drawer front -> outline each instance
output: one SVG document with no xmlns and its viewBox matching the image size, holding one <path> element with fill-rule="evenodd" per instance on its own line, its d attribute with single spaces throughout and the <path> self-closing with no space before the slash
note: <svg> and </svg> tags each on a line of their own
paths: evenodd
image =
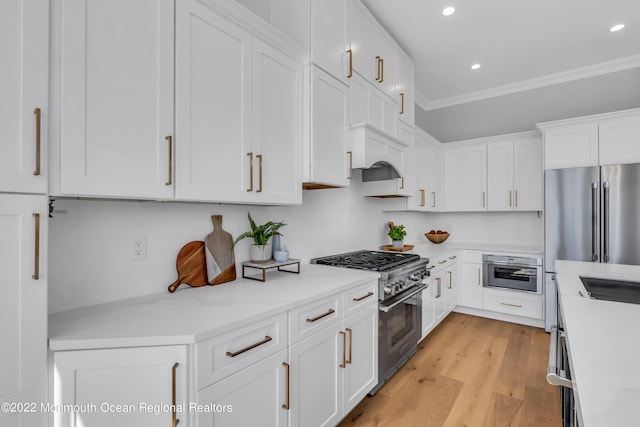
<svg viewBox="0 0 640 427">
<path fill-rule="evenodd" d="M 308 337 L 339 321 L 343 318 L 343 294 L 339 293 L 305 305 L 299 308 L 289 311 L 289 345 L 299 341 Z"/>
<path fill-rule="evenodd" d="M 483 252 L 480 251 L 464 250 L 461 253 L 462 262 L 477 263 L 482 263 L 483 261 Z"/>
<path fill-rule="evenodd" d="M 197 390 L 201 389 L 250 365 L 274 353 L 287 347 L 287 313 L 285 312 L 209 339 L 196 344 L 197 382 Z"/>
<path fill-rule="evenodd" d="M 484 309 L 503 313 L 510 314 L 537 319 L 543 319 L 543 301 L 541 296 L 530 296 L 526 294 L 518 295 L 511 292 L 506 292 L 502 293 L 498 291 L 492 292 L 485 289 L 484 298 Z"/>
<path fill-rule="evenodd" d="M 376 280 L 359 286 L 349 289 L 344 292 L 344 301 L 345 313 L 344 318 L 368 306 L 377 304 L 378 300 L 378 281 Z"/>
</svg>

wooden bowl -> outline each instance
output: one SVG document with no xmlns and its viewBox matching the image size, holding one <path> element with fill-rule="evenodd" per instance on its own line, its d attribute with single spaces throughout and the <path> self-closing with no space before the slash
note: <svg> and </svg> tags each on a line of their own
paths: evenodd
<svg viewBox="0 0 640 427">
<path fill-rule="evenodd" d="M 438 244 L 443 242 L 446 241 L 450 234 L 449 233 L 435 234 L 429 234 L 425 233 L 426 238 L 433 243 Z"/>
</svg>

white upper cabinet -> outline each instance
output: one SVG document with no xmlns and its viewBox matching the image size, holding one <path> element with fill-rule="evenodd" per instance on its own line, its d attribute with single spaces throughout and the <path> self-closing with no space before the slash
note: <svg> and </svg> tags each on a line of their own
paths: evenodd
<svg viewBox="0 0 640 427">
<path fill-rule="evenodd" d="M 173 197 L 172 161 L 174 68 L 174 2 L 170 0 L 116 0 L 107 2 L 95 0 L 61 0 L 60 41 L 60 133 L 59 137 L 60 175 L 59 187 L 51 192 L 59 194 L 110 197 L 166 199 Z"/>
<path fill-rule="evenodd" d="M 3 0 L 0 4 L 0 26 L 2 33 L 0 40 L 0 55 L 2 62 L 0 70 L 0 143 L 2 150 L 0 157 L 0 192 L 47 193 L 47 151 L 49 39 L 49 0 Z"/>
<path fill-rule="evenodd" d="M 397 98 L 397 89 L 396 85 L 397 79 L 396 75 L 397 59 L 397 44 L 382 26 L 377 24 L 374 37 L 374 51 L 376 62 L 376 81 L 383 92 L 393 99 Z"/>
<path fill-rule="evenodd" d="M 351 125 L 355 125 L 367 123 L 373 127 L 384 132 L 389 135 L 394 136 L 397 134 L 397 106 L 393 100 L 380 91 L 372 84 L 357 74 L 354 74 L 351 79 L 349 92 L 350 98 L 350 108 L 349 121 Z"/>
<path fill-rule="evenodd" d="M 488 211 L 529 210 L 542 210 L 542 149 L 540 137 L 528 137 L 521 139 L 487 143 L 487 183 Z"/>
<path fill-rule="evenodd" d="M 247 202 L 251 200 L 250 167 L 252 126 L 251 89 L 252 82 L 250 65 L 252 60 L 251 35 L 246 31 L 224 19 L 200 2 L 188 0 L 179 3 L 177 11 L 176 88 L 176 198 L 183 200 L 220 200 L 236 202 Z"/>
<path fill-rule="evenodd" d="M 487 210 L 487 198 L 486 177 L 487 169 L 486 144 L 479 145 L 468 145 L 446 149 L 444 153 L 444 179 L 445 211 L 482 211 Z"/>
<path fill-rule="evenodd" d="M 366 79 L 371 82 L 377 83 L 378 62 L 375 58 L 376 55 L 373 42 L 375 36 L 377 21 L 359 0 L 351 0 L 350 5 L 350 44 L 352 69 Z"/>
<path fill-rule="evenodd" d="M 352 52 L 349 51 L 349 2 L 345 0 L 311 0 L 311 47 L 310 52 L 311 58 L 310 62 L 316 65 L 344 83 L 348 85 L 348 80 L 352 73 L 350 64 Z"/>
<path fill-rule="evenodd" d="M 606 165 L 632 163 L 636 163 L 640 162 L 640 112 L 635 115 L 599 121 L 599 164 Z"/>
<path fill-rule="evenodd" d="M 203 3 L 193 0 L 178 2 L 177 21 L 176 138 L 176 198 L 182 200 L 287 204 L 301 204 L 302 67 L 299 62 L 259 39 L 243 28 L 231 22 Z"/>
<path fill-rule="evenodd" d="M 398 118 L 409 126 L 413 127 L 415 120 L 415 98 L 414 67 L 411 59 L 402 49 L 398 48 L 397 75 Z"/>
<path fill-rule="evenodd" d="M 637 148 L 637 141 L 640 136 L 640 108 L 571 119 L 537 124 L 538 128 L 543 131 L 544 139 L 544 169 L 552 169 L 605 165 L 640 162 L 640 152 Z"/>
</svg>

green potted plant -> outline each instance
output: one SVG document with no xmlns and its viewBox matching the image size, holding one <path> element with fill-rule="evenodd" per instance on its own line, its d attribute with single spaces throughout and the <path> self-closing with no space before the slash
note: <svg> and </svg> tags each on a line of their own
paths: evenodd
<svg viewBox="0 0 640 427">
<path fill-rule="evenodd" d="M 404 247 L 404 241 L 403 243 L 404 238 L 407 234 L 404 225 L 396 225 L 392 222 L 388 222 L 389 230 L 387 234 L 392 240 L 392 245 L 396 248 L 400 248 Z"/>
<path fill-rule="evenodd" d="M 257 225 L 248 212 L 248 218 L 251 230 L 244 233 L 237 237 L 233 243 L 233 247 L 238 242 L 245 238 L 253 238 L 253 244 L 251 247 L 251 262 L 260 263 L 266 263 L 271 259 L 272 253 L 272 245 L 269 240 L 275 235 L 279 235 L 279 229 L 287 224 L 280 222 L 276 222 L 270 221 L 262 225 Z"/>
</svg>

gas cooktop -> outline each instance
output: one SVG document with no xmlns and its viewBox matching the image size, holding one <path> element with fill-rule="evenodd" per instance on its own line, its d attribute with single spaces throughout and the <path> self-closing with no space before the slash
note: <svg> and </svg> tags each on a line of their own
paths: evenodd
<svg viewBox="0 0 640 427">
<path fill-rule="evenodd" d="M 382 272 L 387 272 L 397 268 L 420 260 L 420 256 L 416 254 L 396 253 L 376 251 L 361 250 L 352 252 L 329 256 L 312 259 L 311 263 L 334 266 Z"/>
</svg>

